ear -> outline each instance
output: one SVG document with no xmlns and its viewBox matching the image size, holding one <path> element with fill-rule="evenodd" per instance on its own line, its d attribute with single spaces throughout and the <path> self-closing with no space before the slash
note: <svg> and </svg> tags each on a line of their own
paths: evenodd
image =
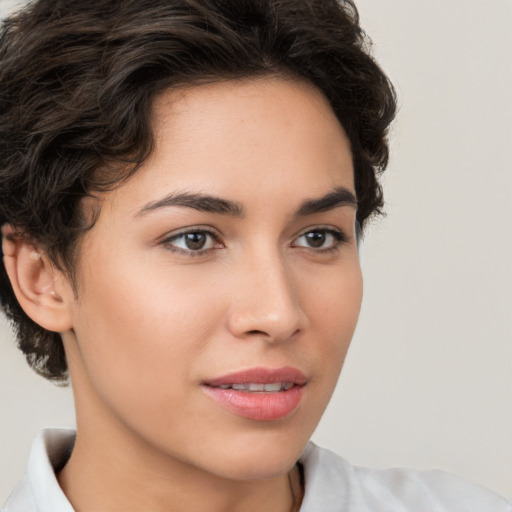
<svg viewBox="0 0 512 512">
<path fill-rule="evenodd" d="M 20 234 L 10 225 L 3 225 L 2 230 L 2 245 L 4 265 L 18 302 L 28 316 L 39 325 L 47 330 L 62 333 L 72 328 L 71 315 L 71 302 L 74 297 L 73 289 L 67 277 L 53 265 L 45 253 L 33 243 L 29 241 Z"/>
</svg>

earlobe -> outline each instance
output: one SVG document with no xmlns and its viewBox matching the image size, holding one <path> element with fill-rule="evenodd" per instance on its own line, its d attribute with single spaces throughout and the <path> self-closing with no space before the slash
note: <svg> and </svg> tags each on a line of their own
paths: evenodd
<svg viewBox="0 0 512 512">
<path fill-rule="evenodd" d="M 39 249 L 36 245 L 19 234 L 10 225 L 4 225 L 2 229 L 2 247 L 4 264 L 13 289 L 19 303 L 27 315 L 35 322 L 45 329 L 56 332 L 64 332 L 71 329 L 70 300 L 73 296 L 72 289 L 66 277 L 51 262 L 45 253 Z"/>
</svg>

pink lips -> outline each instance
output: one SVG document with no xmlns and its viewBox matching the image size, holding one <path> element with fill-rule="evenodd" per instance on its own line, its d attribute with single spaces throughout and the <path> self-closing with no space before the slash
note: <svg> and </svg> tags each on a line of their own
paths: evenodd
<svg viewBox="0 0 512 512">
<path fill-rule="evenodd" d="M 279 369 L 255 368 L 245 371 L 230 374 L 203 382 L 203 390 L 223 407 L 239 416 L 258 421 L 273 421 L 284 418 L 296 410 L 301 400 L 304 386 L 307 380 L 304 374 L 295 368 L 284 367 Z M 228 386 L 249 387 L 250 384 L 256 385 L 257 391 L 251 391 L 247 389 L 233 389 Z M 279 391 L 275 391 L 271 385 L 279 383 L 284 384 Z M 263 384 L 268 389 L 273 389 L 272 391 L 262 390 Z"/>
</svg>

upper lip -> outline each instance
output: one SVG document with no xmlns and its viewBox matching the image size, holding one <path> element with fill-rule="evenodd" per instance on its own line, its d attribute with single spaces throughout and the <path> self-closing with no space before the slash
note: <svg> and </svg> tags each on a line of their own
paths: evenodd
<svg viewBox="0 0 512 512">
<path fill-rule="evenodd" d="M 241 371 L 230 373 L 223 376 L 217 377 L 203 381 L 203 384 L 215 387 L 223 385 L 257 383 L 267 384 L 279 382 L 292 382 L 297 385 L 304 385 L 307 379 L 303 372 L 293 367 L 283 367 L 274 369 L 262 367 L 257 367 Z"/>
</svg>

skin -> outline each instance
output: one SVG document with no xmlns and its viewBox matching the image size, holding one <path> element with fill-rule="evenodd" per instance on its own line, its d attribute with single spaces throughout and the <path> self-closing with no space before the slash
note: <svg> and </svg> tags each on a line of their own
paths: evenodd
<svg viewBox="0 0 512 512">
<path fill-rule="evenodd" d="M 311 85 L 279 77 L 215 83 L 165 92 L 155 99 L 152 116 L 156 147 L 148 162 L 127 182 L 100 197 L 101 213 L 94 228 L 84 237 L 79 250 L 77 296 L 66 278 L 46 263 L 53 277 L 37 292 L 60 304 L 50 320 L 37 310 L 33 315 L 40 322 L 60 327 L 70 368 L 77 410 L 77 440 L 71 459 L 59 475 L 60 484 L 77 511 L 245 511 L 268 510 L 288 512 L 294 504 L 289 479 L 297 486 L 296 462 L 321 417 L 335 387 L 357 320 L 363 291 L 355 234 L 355 206 L 343 203 L 324 212 L 295 216 L 300 204 L 343 188 L 355 194 L 350 146 L 347 137 L 323 95 Z M 254 421 L 227 411 L 205 393 L 201 385 L 204 380 L 255 367 L 277 368 L 287 366 L 298 368 L 307 378 L 300 404 L 289 416 L 275 421 Z M 245 210 L 243 216 L 206 212 L 184 206 L 147 208 L 167 195 L 186 192 L 209 194 L 235 202 Z M 206 237 L 205 251 L 193 254 L 179 234 L 190 228 Z M 323 245 L 313 248 L 304 233 L 316 233 Z M 337 241 L 330 231 L 344 233 L 344 241 Z"/>
</svg>

